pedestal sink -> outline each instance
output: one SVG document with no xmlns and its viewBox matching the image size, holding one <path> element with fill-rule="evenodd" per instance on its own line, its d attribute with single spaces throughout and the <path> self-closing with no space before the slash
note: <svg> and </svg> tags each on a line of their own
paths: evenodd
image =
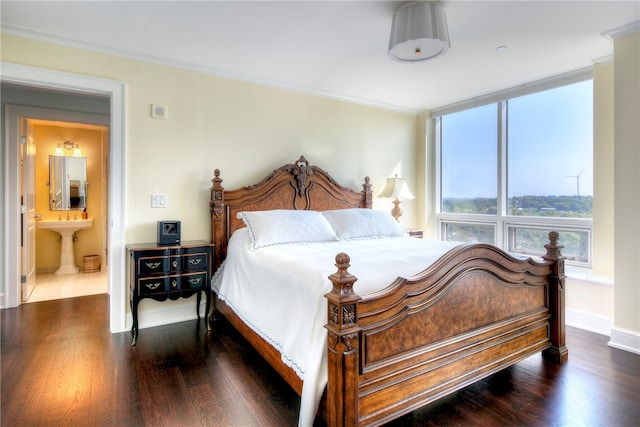
<svg viewBox="0 0 640 427">
<path fill-rule="evenodd" d="M 57 275 L 62 275 L 75 274 L 79 272 L 79 268 L 74 263 L 75 258 L 74 254 L 73 235 L 76 231 L 94 226 L 92 217 L 91 219 L 73 220 L 40 220 L 36 223 L 38 228 L 47 229 L 59 233 L 62 239 L 59 269 L 54 273 Z"/>
</svg>

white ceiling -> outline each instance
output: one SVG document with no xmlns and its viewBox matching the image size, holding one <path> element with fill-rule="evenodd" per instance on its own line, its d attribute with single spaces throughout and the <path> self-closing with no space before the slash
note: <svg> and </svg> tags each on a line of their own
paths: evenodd
<svg viewBox="0 0 640 427">
<path fill-rule="evenodd" d="M 2 1 L 0 5 L 2 32 L 30 37 L 192 69 L 223 76 L 328 96 L 388 108 L 413 111 L 436 108 L 489 93 L 591 66 L 593 61 L 613 55 L 613 42 L 601 34 L 640 20 L 640 1 L 442 1 L 447 15 L 451 45 L 447 55 L 422 63 L 399 63 L 389 60 L 387 53 L 392 14 L 404 2 L 384 1 L 139 1 L 58 2 L 54 1 Z M 496 51 L 497 46 L 508 46 L 505 51 Z"/>
</svg>

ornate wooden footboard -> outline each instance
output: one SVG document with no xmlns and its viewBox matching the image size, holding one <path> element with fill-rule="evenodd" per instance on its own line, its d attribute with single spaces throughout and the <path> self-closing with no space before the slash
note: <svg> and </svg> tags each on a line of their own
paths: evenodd
<svg viewBox="0 0 640 427">
<path fill-rule="evenodd" d="M 329 426 L 380 425 L 539 352 L 556 363 L 562 363 L 569 357 L 565 344 L 564 307 L 564 258 L 557 243 L 558 233 L 552 232 L 542 262 L 515 258 L 489 244 L 470 244 L 456 247 L 421 273 L 411 278 L 399 278 L 383 291 L 363 298 L 357 295 L 357 278 L 348 273 L 349 259 L 348 254 L 337 254 L 336 259 L 337 272 L 330 277 L 334 288 L 327 295 L 328 365 L 328 383 L 321 411 Z M 242 210 L 370 208 L 372 195 L 369 179 L 365 178 L 362 191 L 358 192 L 338 185 L 327 173 L 300 157 L 295 163 L 282 166 L 256 185 L 225 192 L 218 169 L 214 174 L 210 205 L 216 269 L 225 257 L 228 239 L 235 230 L 245 225 L 235 215 Z M 215 309 L 228 319 L 299 394 L 303 384 L 294 371 L 281 361 L 279 352 L 254 332 L 222 302 L 215 299 Z"/>
<path fill-rule="evenodd" d="M 349 256 L 343 253 L 336 255 L 337 272 L 330 277 L 334 288 L 326 296 L 328 300 L 328 341 L 329 373 L 327 391 L 327 424 L 333 426 L 379 425 L 455 391 L 541 351 L 547 357 L 560 364 L 568 359 L 564 333 L 564 284 L 563 261 L 557 241 L 558 233 L 550 233 L 550 242 L 543 262 L 515 259 L 497 248 L 487 244 L 470 244 L 455 248 L 426 270 L 412 278 L 396 280 L 393 285 L 377 295 L 362 299 L 354 292 L 355 277 L 348 272 Z"/>
</svg>

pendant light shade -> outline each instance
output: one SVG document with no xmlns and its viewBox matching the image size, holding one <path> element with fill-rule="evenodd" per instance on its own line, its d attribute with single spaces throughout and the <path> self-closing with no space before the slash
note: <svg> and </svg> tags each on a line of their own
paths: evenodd
<svg viewBox="0 0 640 427">
<path fill-rule="evenodd" d="M 418 62 L 433 59 L 446 53 L 450 45 L 445 12 L 441 4 L 424 2 L 414 2 L 401 6 L 396 12 L 393 17 L 388 53 L 391 59 L 400 62 Z"/>
</svg>

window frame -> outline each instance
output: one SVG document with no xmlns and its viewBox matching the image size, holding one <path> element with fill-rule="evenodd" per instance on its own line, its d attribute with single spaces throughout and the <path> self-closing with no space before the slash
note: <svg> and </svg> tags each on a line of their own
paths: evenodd
<svg viewBox="0 0 640 427">
<path fill-rule="evenodd" d="M 560 232 L 573 232 L 586 233 L 587 241 L 587 262 L 579 262 L 567 258 L 567 264 L 587 268 L 592 267 L 593 241 L 593 218 L 577 218 L 555 217 L 517 216 L 508 214 L 508 189 L 507 172 L 508 168 L 507 145 L 507 108 L 509 99 L 519 96 L 552 89 L 594 78 L 590 67 L 588 70 L 582 70 L 520 87 L 488 95 L 482 99 L 476 99 L 432 111 L 431 117 L 434 122 L 435 140 L 435 214 L 436 236 L 439 241 L 446 238 L 446 224 L 493 225 L 495 230 L 495 245 L 505 250 L 509 250 L 516 229 L 550 229 Z M 479 107 L 486 104 L 496 104 L 498 118 L 497 157 L 497 215 L 448 213 L 442 212 L 442 116 L 464 110 Z M 540 254 L 528 254 L 535 256 Z"/>
</svg>

